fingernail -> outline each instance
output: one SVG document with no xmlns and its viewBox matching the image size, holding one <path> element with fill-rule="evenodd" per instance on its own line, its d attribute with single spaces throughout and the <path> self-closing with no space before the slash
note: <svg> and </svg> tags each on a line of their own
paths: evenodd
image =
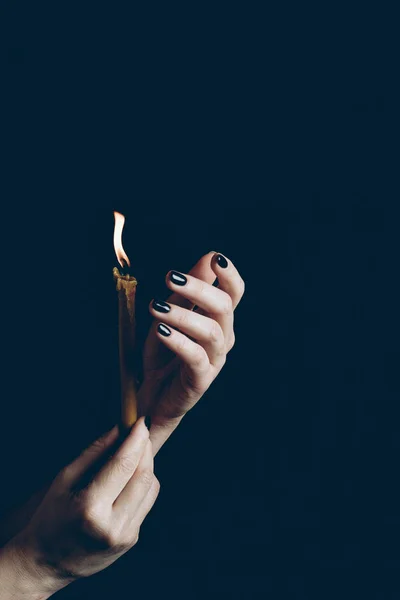
<svg viewBox="0 0 400 600">
<path fill-rule="evenodd" d="M 153 300 L 152 306 L 154 310 L 163 313 L 167 313 L 171 310 L 171 306 L 167 303 L 166 302 L 157 300 Z"/>
<path fill-rule="evenodd" d="M 150 430 L 151 424 L 151 418 L 150 416 L 146 416 L 144 420 L 144 422 L 147 428 Z"/>
<path fill-rule="evenodd" d="M 219 254 L 218 254 L 216 258 L 216 260 L 219 266 L 224 269 L 228 267 L 228 262 L 226 258 L 223 255 Z"/>
<path fill-rule="evenodd" d="M 157 328 L 158 332 L 162 335 L 166 337 L 170 336 L 171 335 L 171 331 L 168 327 L 163 324 L 160 323 Z"/>
<path fill-rule="evenodd" d="M 187 282 L 187 278 L 183 275 L 176 271 L 171 271 L 170 274 L 170 278 L 171 282 L 175 284 L 180 286 L 184 286 Z"/>
</svg>

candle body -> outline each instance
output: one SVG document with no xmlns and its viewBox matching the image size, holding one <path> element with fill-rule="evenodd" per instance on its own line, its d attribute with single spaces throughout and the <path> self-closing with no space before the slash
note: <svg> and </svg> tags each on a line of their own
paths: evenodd
<svg viewBox="0 0 400 600">
<path fill-rule="evenodd" d="M 116 267 L 113 272 L 118 294 L 119 330 L 119 355 L 121 387 L 121 424 L 124 429 L 129 429 L 136 421 L 138 417 L 135 363 L 135 299 L 137 282 L 135 278 L 131 276 L 121 276 Z"/>
</svg>

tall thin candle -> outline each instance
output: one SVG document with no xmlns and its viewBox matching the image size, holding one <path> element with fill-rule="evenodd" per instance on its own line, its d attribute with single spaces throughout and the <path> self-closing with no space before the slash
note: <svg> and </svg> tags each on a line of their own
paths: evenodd
<svg viewBox="0 0 400 600">
<path fill-rule="evenodd" d="M 132 427 L 138 417 L 137 396 L 134 354 L 135 348 L 135 301 L 137 281 L 129 272 L 130 262 L 122 246 L 122 234 L 125 218 L 121 213 L 114 212 L 115 223 L 114 234 L 114 247 L 120 268 L 114 267 L 113 274 L 118 294 L 119 330 L 119 354 L 121 389 L 121 420 L 122 428 L 126 430 Z"/>
</svg>

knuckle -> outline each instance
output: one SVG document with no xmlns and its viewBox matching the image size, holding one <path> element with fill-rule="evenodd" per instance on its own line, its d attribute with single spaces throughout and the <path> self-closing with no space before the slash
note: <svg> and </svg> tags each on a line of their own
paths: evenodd
<svg viewBox="0 0 400 600">
<path fill-rule="evenodd" d="M 192 364 L 197 367 L 201 367 L 205 364 L 206 354 L 205 350 L 200 346 L 201 345 L 196 344 L 193 350 Z"/>
<path fill-rule="evenodd" d="M 124 536 L 119 527 L 111 526 L 106 514 L 100 507 L 92 504 L 88 504 L 83 507 L 81 515 L 81 524 L 82 532 L 91 539 L 91 544 L 95 544 L 95 548 L 101 551 L 111 549 L 118 551 L 128 548 L 128 540 L 124 540 Z"/>
<path fill-rule="evenodd" d="M 204 394 L 208 386 L 207 375 L 198 372 L 201 369 L 194 369 L 193 365 L 184 367 L 182 375 L 183 379 L 182 380 L 185 391 L 185 397 L 183 401 L 185 406 L 185 413 L 196 403 L 200 396 Z M 207 362 L 208 364 L 208 357 Z"/>
<path fill-rule="evenodd" d="M 225 293 L 223 299 L 221 303 L 221 312 L 226 315 L 230 314 L 233 310 L 233 306 L 232 299 L 229 294 Z"/>
<path fill-rule="evenodd" d="M 139 530 L 136 530 L 133 535 L 130 543 L 132 544 L 130 545 L 136 545 L 138 543 L 139 539 Z"/>
<path fill-rule="evenodd" d="M 139 471 L 138 472 L 138 478 L 141 484 L 146 487 L 151 488 L 154 478 L 154 474 L 151 468 L 144 468 Z"/>
<path fill-rule="evenodd" d="M 160 483 L 157 477 L 155 476 L 153 477 L 152 492 L 154 496 L 154 499 L 156 499 L 160 491 L 161 487 Z"/>
<path fill-rule="evenodd" d="M 219 369 L 222 369 L 226 363 L 227 359 L 226 353 L 225 353 L 219 358 L 218 365 Z"/>
<path fill-rule="evenodd" d="M 199 294 L 202 295 L 207 292 L 206 291 L 208 286 L 207 285 L 203 280 L 199 280 L 198 287 L 199 285 L 198 290 Z"/>
<path fill-rule="evenodd" d="M 119 532 L 119 531 L 113 528 L 109 528 L 104 530 L 102 534 L 102 540 L 105 545 L 109 548 L 117 549 L 121 549 L 125 548 L 129 545 L 129 541 L 124 539 L 124 538 Z"/>
<path fill-rule="evenodd" d="M 186 350 L 188 341 L 187 337 L 185 335 L 181 335 L 181 336 L 178 343 L 178 350 L 182 352 L 183 352 Z"/>
<path fill-rule="evenodd" d="M 188 397 L 190 403 L 184 412 L 188 412 L 198 400 L 200 396 L 204 394 L 207 388 L 206 384 L 205 384 L 200 379 L 200 381 L 191 374 L 187 374 L 185 377 L 185 385 L 187 388 L 186 393 Z"/>
<path fill-rule="evenodd" d="M 147 514 L 151 509 L 154 505 L 158 497 L 160 490 L 160 484 L 157 478 L 155 476 L 153 479 L 153 483 L 151 487 L 148 492 L 146 500 L 147 506 Z"/>
<path fill-rule="evenodd" d="M 228 344 L 228 351 L 229 351 L 234 347 L 235 343 L 235 335 L 236 334 L 232 333 Z"/>
<path fill-rule="evenodd" d="M 88 534 L 95 544 L 98 550 L 110 549 L 117 550 L 121 550 L 126 548 L 128 544 L 128 540 L 125 540 L 123 535 L 118 527 L 112 526 L 104 521 L 100 522 L 96 520 L 95 522 L 91 521 L 84 521 L 84 527 L 85 533 Z"/>
<path fill-rule="evenodd" d="M 118 458 L 116 465 L 117 463 L 117 468 L 120 472 L 124 474 L 128 474 L 133 473 L 136 467 L 137 462 L 136 460 L 136 456 L 130 455 L 123 455 Z"/>
<path fill-rule="evenodd" d="M 107 437 L 103 436 L 94 441 L 89 448 L 89 451 L 94 451 L 98 452 L 99 451 L 104 451 L 107 447 L 106 438 Z"/>
<path fill-rule="evenodd" d="M 217 321 L 213 320 L 212 320 L 210 325 L 209 336 L 210 341 L 215 342 L 219 342 L 220 344 L 223 338 L 223 332 L 221 327 Z"/>
<path fill-rule="evenodd" d="M 89 502 L 83 502 L 80 509 L 81 517 L 83 523 L 86 527 L 93 528 L 100 528 L 103 524 L 104 518 L 102 512 L 98 506 Z"/>
<path fill-rule="evenodd" d="M 188 321 L 189 314 L 186 310 L 182 309 L 179 313 L 178 318 L 178 327 L 180 328 L 184 328 Z"/>
<path fill-rule="evenodd" d="M 242 297 L 245 291 L 245 283 L 243 279 L 239 276 L 238 286 L 239 292 L 240 297 Z"/>
<path fill-rule="evenodd" d="M 159 487 L 154 489 L 151 494 L 150 509 L 153 507 L 157 499 L 159 494 L 160 489 Z"/>
</svg>

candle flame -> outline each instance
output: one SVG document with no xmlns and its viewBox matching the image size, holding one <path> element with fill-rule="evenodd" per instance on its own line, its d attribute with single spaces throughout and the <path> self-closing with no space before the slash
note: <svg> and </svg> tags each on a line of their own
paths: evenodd
<svg viewBox="0 0 400 600">
<path fill-rule="evenodd" d="M 122 233 L 125 221 L 125 216 L 118 212 L 114 211 L 114 217 L 115 221 L 114 234 L 113 239 L 115 252 L 119 263 L 122 268 L 125 268 L 126 266 L 130 267 L 130 262 L 128 257 L 124 250 L 122 243 Z"/>
</svg>

